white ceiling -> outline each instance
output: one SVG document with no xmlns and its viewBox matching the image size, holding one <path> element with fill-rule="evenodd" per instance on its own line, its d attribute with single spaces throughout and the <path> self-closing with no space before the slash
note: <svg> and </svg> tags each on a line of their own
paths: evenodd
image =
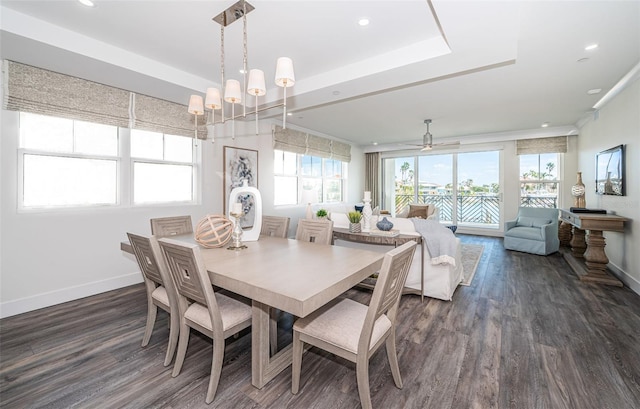
<svg viewBox="0 0 640 409">
<path fill-rule="evenodd" d="M 283 1 L 249 0 L 256 10 L 248 14 L 248 67 L 264 69 L 268 82 L 273 84 L 276 57 L 287 56 L 294 60 L 296 85 L 288 90 L 289 124 L 353 142 L 371 151 L 373 142 L 402 149 L 401 143 L 420 142 L 426 129 L 424 119 L 433 119 L 431 130 L 435 142 L 452 139 L 470 143 L 487 139 L 487 135 L 542 133 L 540 125 L 548 121 L 547 134 L 567 133 L 593 110 L 592 106 L 640 61 L 640 1 L 432 1 Z M 134 1 L 94 0 L 97 7 L 87 8 L 74 0 L 58 1 L 0 0 L 1 55 L 6 58 L 187 104 L 188 95 L 220 82 L 220 26 L 210 19 L 231 5 L 234 1 Z M 238 21 L 225 30 L 226 77 L 240 79 L 242 26 Z M 272 85 L 260 104 L 271 104 L 282 100 L 282 89 Z M 361 27 L 356 23 L 362 17 L 370 18 L 370 25 Z M 584 51 L 585 45 L 599 43 L 597 50 Z M 601 94 L 587 95 L 588 89 L 601 88 Z M 274 109 L 267 113 L 277 117 L 282 111 Z"/>
</svg>

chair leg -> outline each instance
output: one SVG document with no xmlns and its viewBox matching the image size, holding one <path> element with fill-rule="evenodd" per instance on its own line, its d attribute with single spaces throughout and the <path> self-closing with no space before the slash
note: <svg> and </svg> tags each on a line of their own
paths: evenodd
<svg viewBox="0 0 640 409">
<path fill-rule="evenodd" d="M 170 315 L 169 324 L 170 328 L 169 339 L 166 356 L 165 357 L 164 366 L 169 366 L 173 358 L 176 348 L 178 342 L 179 330 L 179 325 L 180 327 L 178 312 L 174 310 Z"/>
<path fill-rule="evenodd" d="M 395 333 L 392 327 L 390 335 L 386 338 L 386 350 L 393 378 L 396 386 L 400 389 L 402 389 L 403 385 L 400 373 L 397 356 L 395 340 Z"/>
<path fill-rule="evenodd" d="M 361 403 L 362 409 L 372 409 L 372 406 L 370 394 L 369 377 L 368 370 L 369 365 L 368 358 L 366 352 L 361 354 L 356 357 L 356 369 L 357 383 L 359 395 Z"/>
<path fill-rule="evenodd" d="M 144 335 L 143 336 L 142 345 L 143 347 L 148 345 L 154 326 L 157 314 L 157 307 L 152 301 L 151 297 L 148 297 L 148 305 L 147 318 Z"/>
<path fill-rule="evenodd" d="M 215 396 L 220 379 L 224 355 L 225 341 L 224 339 L 220 340 L 213 340 L 213 351 L 211 371 L 209 383 L 206 397 L 205 402 L 208 404 L 212 402 Z"/>
<path fill-rule="evenodd" d="M 293 336 L 292 351 L 292 393 L 297 394 L 299 390 L 300 379 L 303 350 L 303 343 L 300 339 L 300 333 L 294 330 Z"/>
<path fill-rule="evenodd" d="M 176 359 L 172 373 L 172 377 L 176 377 L 180 372 L 185 358 L 189 340 L 190 332 L 190 328 L 183 322 L 181 322 L 180 327 L 179 342 L 177 352 Z"/>
<path fill-rule="evenodd" d="M 270 326 L 269 331 L 270 347 L 270 351 L 272 356 L 277 353 L 277 341 L 278 337 L 277 330 L 277 315 L 278 311 L 272 307 L 270 310 Z"/>
</svg>

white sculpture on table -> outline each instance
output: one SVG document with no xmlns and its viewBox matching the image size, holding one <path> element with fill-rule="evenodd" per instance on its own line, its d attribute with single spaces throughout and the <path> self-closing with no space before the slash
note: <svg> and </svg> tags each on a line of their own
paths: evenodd
<svg viewBox="0 0 640 409">
<path fill-rule="evenodd" d="M 371 230 L 372 209 L 371 206 L 371 191 L 364 191 L 364 207 L 362 212 L 363 216 L 362 229 L 363 232 L 370 232 Z"/>
</svg>

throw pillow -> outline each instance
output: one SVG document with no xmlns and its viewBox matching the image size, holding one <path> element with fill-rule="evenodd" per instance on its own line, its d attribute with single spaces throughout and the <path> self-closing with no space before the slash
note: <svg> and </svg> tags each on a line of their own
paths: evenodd
<svg viewBox="0 0 640 409">
<path fill-rule="evenodd" d="M 550 224 L 551 222 L 551 220 L 547 219 L 534 219 L 532 225 L 532 227 L 536 227 L 539 228 L 543 226 L 543 225 Z"/>
<path fill-rule="evenodd" d="M 528 227 L 532 227 L 535 220 L 535 219 L 531 217 L 521 216 L 519 216 L 516 224 L 517 226 Z"/>
<path fill-rule="evenodd" d="M 418 205 L 410 204 L 409 214 L 408 212 L 407 218 L 419 218 L 426 219 L 428 216 L 429 205 L 428 204 L 422 205 Z"/>
</svg>

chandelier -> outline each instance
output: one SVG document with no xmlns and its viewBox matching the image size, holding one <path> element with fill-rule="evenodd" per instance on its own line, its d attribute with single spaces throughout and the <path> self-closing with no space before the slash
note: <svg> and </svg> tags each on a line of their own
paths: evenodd
<svg viewBox="0 0 640 409">
<path fill-rule="evenodd" d="M 207 88 L 204 101 L 201 95 L 191 95 L 187 112 L 194 115 L 195 123 L 195 137 L 197 142 L 197 133 L 198 115 L 205 115 L 205 109 L 211 110 L 211 121 L 213 125 L 224 123 L 228 120 L 232 120 L 232 138 L 235 138 L 235 119 L 254 114 L 256 118 L 256 134 L 258 134 L 258 112 L 283 105 L 283 128 L 286 128 L 286 89 L 294 85 L 295 79 L 292 59 L 285 57 L 277 58 L 275 80 L 275 84 L 283 88 L 284 96 L 282 103 L 258 109 L 258 97 L 266 95 L 266 88 L 264 72 L 258 69 L 251 69 L 248 73 L 247 32 L 247 14 L 254 10 L 254 6 L 244 0 L 240 0 L 213 18 L 221 27 L 220 65 L 221 79 L 220 85 L 224 84 L 223 94 L 218 88 L 213 87 Z M 242 88 L 239 81 L 234 79 L 227 79 L 225 84 L 225 66 L 224 35 L 225 27 L 241 19 L 243 23 L 243 66 L 242 70 L 243 80 Z M 245 100 L 242 90 L 243 88 L 249 96 L 255 97 L 255 110 L 247 113 Z M 231 104 L 231 117 L 225 117 L 225 102 Z M 235 104 L 242 104 L 242 114 L 235 115 Z M 216 120 L 215 110 L 221 110 L 221 118 Z"/>
</svg>

